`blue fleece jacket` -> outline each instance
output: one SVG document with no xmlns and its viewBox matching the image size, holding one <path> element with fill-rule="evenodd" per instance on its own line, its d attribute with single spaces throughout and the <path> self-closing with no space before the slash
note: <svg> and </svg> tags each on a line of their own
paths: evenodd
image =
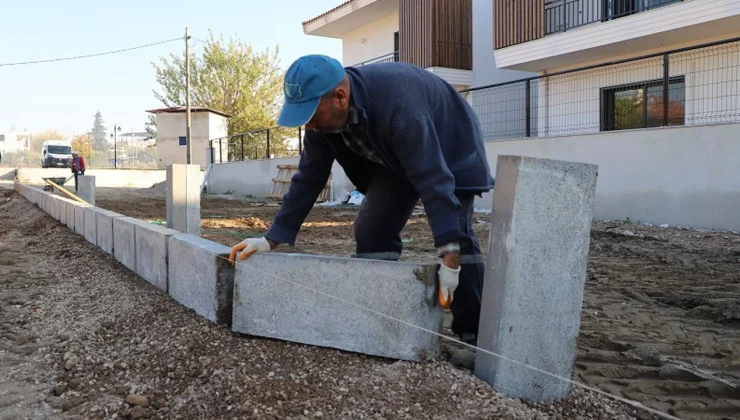
<svg viewBox="0 0 740 420">
<path fill-rule="evenodd" d="M 490 191 L 495 184 L 486 157 L 479 121 L 471 106 L 451 85 L 427 70 L 405 63 L 380 63 L 370 65 L 346 68 L 349 77 L 351 101 L 357 107 L 367 131 L 367 138 L 387 168 L 408 180 L 420 194 L 437 247 L 464 238 L 458 218 L 461 205 L 455 194 L 460 191 L 479 193 Z M 323 134 L 307 131 L 297 173 L 293 176 L 289 190 L 283 197 L 283 204 L 266 237 L 279 243 L 293 244 L 304 220 L 326 183 L 335 160 L 342 166 L 350 180 L 362 193 L 366 191 L 364 171 L 371 167 L 370 162 L 361 159 L 346 146 L 339 134 Z"/>
</svg>

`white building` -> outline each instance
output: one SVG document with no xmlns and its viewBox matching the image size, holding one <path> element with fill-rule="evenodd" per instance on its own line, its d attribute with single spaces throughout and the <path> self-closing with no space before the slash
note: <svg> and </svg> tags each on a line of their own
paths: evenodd
<svg viewBox="0 0 740 420">
<path fill-rule="evenodd" d="M 671 125 L 682 126 L 740 121 L 740 83 L 736 72 L 740 61 L 740 42 L 716 43 L 740 37 L 740 0 L 548 0 L 544 3 L 531 0 L 522 1 L 523 13 L 514 13 L 508 1 L 495 0 L 495 58 L 499 68 L 532 71 L 546 76 L 529 81 L 532 105 L 530 113 L 531 137 L 590 133 Z M 513 89 L 523 90 L 523 86 L 509 86 Z"/>
<path fill-rule="evenodd" d="M 210 144 L 209 140 L 228 137 L 228 119 L 231 115 L 203 107 L 191 107 L 191 130 L 192 152 L 191 160 L 192 164 L 199 164 L 203 170 L 210 162 L 206 158 L 206 149 L 212 146 L 214 162 L 228 161 L 228 141 L 223 141 L 219 149 L 218 141 Z M 187 164 L 186 129 L 186 110 L 184 106 L 171 107 L 147 110 L 146 112 L 155 114 L 156 118 L 157 135 L 156 139 L 158 168 L 163 169 L 170 164 Z"/>
<path fill-rule="evenodd" d="M 597 219 L 629 219 L 663 224 L 740 230 L 736 209 L 740 207 L 740 102 L 740 0 L 350 0 L 302 24 L 306 34 L 342 39 L 345 66 L 385 60 L 407 61 L 430 69 L 461 90 L 478 114 L 484 133 L 488 158 L 495 175 L 497 155 L 513 154 L 599 164 L 599 178 L 594 212 Z M 490 207 L 490 196 L 484 196 L 476 205 Z"/>
<path fill-rule="evenodd" d="M 24 151 L 28 150 L 30 148 L 31 136 L 31 132 L 20 132 L 10 131 L 8 132 L 0 132 L 0 154 Z"/>
<path fill-rule="evenodd" d="M 466 93 L 466 89 L 510 81 L 536 75 L 531 72 L 498 69 L 494 61 L 492 28 L 493 22 L 493 9 L 492 0 L 451 0 L 437 1 L 393 0 L 350 0 L 303 23 L 304 34 L 341 39 L 343 47 L 343 65 L 348 66 L 370 64 L 376 62 L 399 61 L 412 63 L 437 74 L 460 91 L 474 106 L 485 110 L 489 105 L 485 99 Z M 508 126 L 508 131 L 525 133 L 524 114 L 515 110 L 515 115 L 507 114 L 501 115 L 483 111 L 479 116 L 484 130 L 493 131 Z M 523 108 L 525 102 L 523 93 L 517 93 L 507 100 L 518 100 Z"/>
<path fill-rule="evenodd" d="M 343 65 L 350 66 L 369 64 L 375 62 L 399 61 L 412 63 L 437 74 L 459 90 L 495 81 L 511 80 L 521 76 L 521 72 L 500 71 L 495 68 L 491 49 L 476 63 L 474 36 L 475 28 L 473 23 L 484 17 L 475 9 L 486 3 L 468 0 L 424 1 L 402 0 L 350 0 L 303 23 L 304 34 L 341 39 L 343 46 Z M 487 65 L 488 77 L 476 78 L 473 71 L 475 64 Z"/>
</svg>

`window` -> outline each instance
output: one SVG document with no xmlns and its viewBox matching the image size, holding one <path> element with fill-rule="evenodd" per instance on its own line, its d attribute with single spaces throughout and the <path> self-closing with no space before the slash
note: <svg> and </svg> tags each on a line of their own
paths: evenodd
<svg viewBox="0 0 740 420">
<path fill-rule="evenodd" d="M 177 139 L 179 140 L 179 145 L 182 146 L 186 146 L 187 144 L 187 140 L 186 136 L 181 136 Z"/>
<path fill-rule="evenodd" d="M 606 131 L 655 127 L 663 126 L 664 120 L 663 81 L 659 80 L 601 89 L 601 131 Z M 670 78 L 668 93 L 668 125 L 684 125 L 685 109 L 685 81 L 684 76 Z"/>
<path fill-rule="evenodd" d="M 53 154 L 70 154 L 72 153 L 72 149 L 70 146 L 58 145 L 50 145 L 47 147 L 48 153 Z"/>
</svg>

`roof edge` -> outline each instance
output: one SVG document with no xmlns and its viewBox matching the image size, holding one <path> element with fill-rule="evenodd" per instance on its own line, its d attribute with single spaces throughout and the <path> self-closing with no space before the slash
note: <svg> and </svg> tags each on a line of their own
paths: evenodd
<svg viewBox="0 0 740 420">
<path fill-rule="evenodd" d="M 145 112 L 154 114 L 167 113 L 182 113 L 186 112 L 186 106 L 174 106 L 172 107 L 167 107 L 151 109 L 145 110 Z M 233 117 L 232 115 L 216 110 L 207 107 L 197 106 L 191 106 L 191 112 L 209 112 L 223 116 L 229 118 Z"/>
</svg>

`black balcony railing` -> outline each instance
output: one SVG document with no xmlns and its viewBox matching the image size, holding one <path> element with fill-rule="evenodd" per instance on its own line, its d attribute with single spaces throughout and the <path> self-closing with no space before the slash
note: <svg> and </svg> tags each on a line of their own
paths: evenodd
<svg viewBox="0 0 740 420">
<path fill-rule="evenodd" d="M 357 64 L 352 65 L 354 66 L 358 66 L 376 63 L 396 62 L 399 61 L 399 55 L 398 51 L 391 53 L 387 54 L 367 60 Z"/>
<path fill-rule="evenodd" d="M 476 112 L 486 141 L 507 140 L 531 137 L 548 137 L 578 135 L 643 128 L 740 123 L 740 79 L 738 71 L 740 60 L 740 37 L 726 40 L 543 75 L 461 91 Z"/>
<path fill-rule="evenodd" d="M 607 21 L 650 10 L 660 7 L 679 2 L 684 0 L 545 0 L 545 35 L 561 32 L 593 23 Z"/>
<path fill-rule="evenodd" d="M 303 128 L 287 129 L 276 127 L 270 127 L 232 135 L 227 137 L 208 140 L 211 151 L 211 163 L 221 163 L 237 161 L 269 159 L 273 157 L 287 157 L 300 155 L 302 151 L 303 133 Z M 290 143 L 297 138 L 297 147 L 293 147 Z"/>
</svg>

